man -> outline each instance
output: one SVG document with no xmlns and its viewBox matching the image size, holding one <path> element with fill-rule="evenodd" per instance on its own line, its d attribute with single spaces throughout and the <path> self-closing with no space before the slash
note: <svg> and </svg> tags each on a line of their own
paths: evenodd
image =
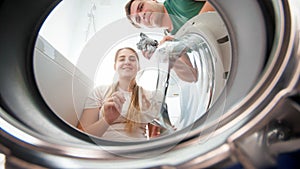
<svg viewBox="0 0 300 169">
<path fill-rule="evenodd" d="M 214 11 L 214 8 L 208 2 L 199 0 L 166 0 L 162 3 L 155 0 L 130 0 L 125 7 L 126 14 L 128 19 L 134 26 L 138 28 L 142 27 L 155 28 L 160 28 L 165 29 L 166 36 L 160 41 L 160 44 L 173 39 L 173 37 L 168 35 L 175 35 L 180 28 L 189 20 L 199 14 L 210 11 Z M 174 63 L 172 68 L 180 79 L 187 82 L 197 82 L 195 83 L 184 83 L 182 87 L 181 100 L 180 107 L 181 105 L 181 110 L 182 118 L 178 127 L 183 128 L 194 122 L 198 118 L 202 116 L 206 112 L 198 111 L 198 106 L 192 105 L 195 103 L 200 103 L 198 93 L 199 95 L 198 76 L 198 69 L 192 65 L 190 58 L 183 52 L 178 59 Z M 143 54 L 147 59 L 148 57 L 144 53 Z"/>
<path fill-rule="evenodd" d="M 188 20 L 200 13 L 214 10 L 210 4 L 206 1 L 184 0 L 166 0 L 162 3 L 155 0 L 130 0 L 125 6 L 126 15 L 129 20 L 135 27 L 139 28 L 144 26 L 150 28 L 162 28 L 166 30 L 170 35 L 174 35 Z M 187 56 L 183 55 L 185 57 L 179 57 L 174 64 L 173 68 L 178 76 L 184 81 L 193 82 L 197 81 L 198 71 L 197 69 L 193 68 L 191 63 Z M 173 39 L 171 36 L 165 36 L 160 42 L 160 44 Z M 149 59 L 149 57 L 143 53 L 144 56 Z"/>
<path fill-rule="evenodd" d="M 162 3 L 155 0 L 130 0 L 125 6 L 126 15 L 129 20 L 134 26 L 139 27 L 145 26 L 149 28 L 163 28 L 172 35 L 176 34 L 177 31 L 190 19 L 198 14 L 209 11 L 214 11 L 213 7 L 209 3 L 205 1 L 185 0 L 166 0 Z"/>
</svg>

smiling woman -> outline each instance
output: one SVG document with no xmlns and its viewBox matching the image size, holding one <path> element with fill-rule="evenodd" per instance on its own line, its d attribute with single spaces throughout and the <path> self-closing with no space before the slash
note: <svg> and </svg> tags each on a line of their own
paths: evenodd
<svg viewBox="0 0 300 169">
<path fill-rule="evenodd" d="M 107 139 L 117 141 L 117 140 L 124 141 L 145 140 L 151 136 L 149 135 L 145 135 L 146 127 L 153 119 L 157 119 L 161 108 L 161 99 L 157 93 L 151 94 L 142 88 L 142 86 L 137 85 L 135 79 L 137 72 L 140 68 L 138 55 L 135 50 L 129 47 L 124 47 L 117 50 L 114 58 L 114 68 L 118 77 L 111 85 L 97 87 L 87 99 L 83 113 L 80 119 L 80 129 L 94 135 Z M 156 95 L 150 97 L 148 95 Z"/>
</svg>

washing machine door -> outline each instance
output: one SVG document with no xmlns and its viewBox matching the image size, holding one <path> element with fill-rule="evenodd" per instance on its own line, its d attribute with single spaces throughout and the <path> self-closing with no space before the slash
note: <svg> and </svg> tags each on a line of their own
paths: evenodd
<svg viewBox="0 0 300 169">
<path fill-rule="evenodd" d="M 226 82 L 222 89 L 215 90 L 218 94 L 210 105 L 205 114 L 179 130 L 163 137 L 145 141 L 119 142 L 111 140 L 106 140 L 84 133 L 74 127 L 76 123 L 72 117 L 66 117 L 53 111 L 61 107 L 53 107 L 49 102 L 58 100 L 64 95 L 58 95 L 50 101 L 44 94 L 50 91 L 41 90 L 41 82 L 49 88 L 59 85 L 48 81 L 40 81 L 36 79 L 37 74 L 42 72 L 35 72 L 37 67 L 34 56 L 38 52 L 44 52 L 35 50 L 38 41 L 43 41 L 38 35 L 40 29 L 49 14 L 58 4 L 64 2 L 47 0 L 30 0 L 26 1 L 0 1 L 0 54 L 1 58 L 0 67 L 0 100 L 1 104 L 0 125 L 0 153 L 6 156 L 6 168 L 135 168 L 224 168 L 240 166 L 247 168 L 264 168 L 279 165 L 276 159 L 282 154 L 299 150 L 299 139 L 297 134 L 299 130 L 299 78 L 300 71 L 299 26 L 299 1 L 251 1 L 229 0 L 225 1 L 213 0 L 209 1 L 217 11 L 227 33 L 221 34 L 205 26 L 201 18 L 196 18 L 187 23 L 177 34 L 178 39 L 187 33 L 192 34 L 197 33 L 194 37 L 200 37 L 207 43 L 206 52 L 216 53 L 213 57 L 222 62 L 222 69 Z M 84 88 L 83 96 L 93 84 L 88 79 L 86 83 L 77 83 L 89 78 L 78 74 L 76 81 L 77 87 Z M 67 70 L 74 70 L 71 65 L 70 69 L 56 69 L 52 71 L 61 72 L 64 79 L 72 78 Z M 221 59 L 230 55 L 230 61 Z M 72 94 L 72 90 L 64 92 Z M 202 32 L 197 31 L 199 27 Z"/>
</svg>

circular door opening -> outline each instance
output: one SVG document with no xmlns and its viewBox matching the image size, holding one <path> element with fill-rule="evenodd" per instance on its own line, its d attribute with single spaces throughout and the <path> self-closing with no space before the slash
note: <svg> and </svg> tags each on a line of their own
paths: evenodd
<svg viewBox="0 0 300 169">
<path fill-rule="evenodd" d="M 218 74 L 217 79 L 226 79 L 225 88 L 217 91 L 217 97 L 211 97 L 205 107 L 206 113 L 186 124 L 179 130 L 168 135 L 144 141 L 118 142 L 99 138 L 76 129 L 78 115 L 64 114 L 66 108 L 55 105 L 51 105 L 50 100 L 68 104 L 78 113 L 82 107 L 83 99 L 90 90 L 89 86 L 94 87 L 94 83 L 89 76 L 85 76 L 73 66 L 84 63 L 71 64 L 55 48 L 39 35 L 40 28 L 53 9 L 59 12 L 60 5 L 68 2 L 50 1 L 33 1 L 35 5 L 23 2 L 16 6 L 9 2 L 2 1 L 1 5 L 3 9 L 0 14 L 0 20 L 3 25 L 0 30 L 2 36 L 1 41 L 1 77 L 3 81 L 1 85 L 1 145 L 8 148 L 2 151 L 23 161 L 46 167 L 61 168 L 67 165 L 73 167 L 79 166 L 100 167 L 106 167 L 113 162 L 130 168 L 134 165 L 140 168 L 161 166 L 204 165 L 204 161 L 195 162 L 194 159 L 215 159 L 205 157 L 209 151 L 217 152 L 215 157 L 222 157 L 214 163 L 209 163 L 212 165 L 229 160 L 231 164 L 237 162 L 230 160 L 230 149 L 226 143 L 229 136 L 240 128 L 248 121 L 260 112 L 250 111 L 252 105 L 265 105 L 275 94 L 269 94 L 264 101 L 257 103 L 261 98 L 260 93 L 271 84 L 271 80 L 280 69 L 279 65 L 283 65 L 285 59 L 278 49 L 286 50 L 285 45 L 289 47 L 289 37 L 283 38 L 283 20 L 290 25 L 289 18 L 278 17 L 288 13 L 287 8 L 288 3 L 272 2 L 244 2 L 234 1 L 240 8 L 245 9 L 242 14 L 236 10 L 232 10 L 233 6 L 227 6 L 225 2 L 211 1 L 222 21 L 223 26 L 228 33 L 224 36 L 213 37 L 222 33 L 207 28 L 201 17 L 190 21 L 177 33 L 176 38 L 180 41 L 188 34 L 197 39 L 186 41 L 192 43 L 201 40 L 205 42 L 202 53 L 206 52 L 212 54 L 211 61 L 216 65 L 221 62 L 222 73 Z M 90 26 L 83 39 L 89 39 L 93 30 L 95 12 L 98 8 L 97 4 L 102 2 L 102 10 L 109 10 L 110 1 L 103 1 L 86 6 L 89 20 L 85 26 Z M 120 36 L 113 37 L 111 42 L 105 38 L 108 34 L 99 34 L 102 39 L 103 46 L 107 46 L 102 52 L 108 54 L 112 47 L 120 43 Z M 184 89 L 171 77 L 168 96 L 172 99 L 179 94 L 198 94 L 192 92 L 178 92 L 176 88 Z M 44 76 L 45 80 L 38 80 L 35 76 L 49 73 L 46 68 L 48 63 L 56 64 L 58 69 L 51 69 L 55 75 Z M 97 38 L 93 37 L 89 41 L 82 53 L 88 55 Z M 57 75 L 62 75 L 58 81 L 69 79 L 66 87 L 50 79 Z M 197 68 L 205 68 L 204 60 L 195 60 Z M 221 58 L 224 52 L 232 56 L 228 63 Z M 180 152 L 184 152 L 185 156 L 178 161 L 174 161 Z M 206 83 L 211 88 L 214 84 L 216 89 L 220 81 Z M 41 90 L 42 83 L 55 91 Z M 194 56 L 198 53 L 191 50 L 186 50 Z M 112 31 L 108 26 L 102 29 L 107 32 Z M 37 53 L 47 57 L 39 58 L 35 57 Z M 235 120 L 241 118 L 240 114 L 248 117 L 241 120 Z M 126 19 L 116 20 L 116 23 L 122 23 Z M 78 92 L 81 86 L 85 94 Z M 20 11 L 29 14 L 20 16 Z M 96 68 L 99 62 L 91 63 Z M 8 161 L 12 165 L 18 165 L 21 163 L 15 163 Z M 140 32 L 135 30 L 134 34 L 138 36 Z M 93 78 L 97 69 L 91 72 Z M 229 50 L 223 45 L 230 44 Z M 73 39 L 72 34 L 68 34 L 69 39 Z M 74 100 L 82 104 L 73 104 Z M 255 49 L 250 54 L 248 49 Z M 182 109 L 180 113 L 182 114 L 187 109 Z M 60 62 L 54 63 L 55 58 Z M 211 48 L 217 44 L 218 48 Z M 191 44 L 186 45 L 193 49 Z M 146 157 L 143 160 L 137 157 Z M 47 98 L 48 94 L 53 96 Z M 121 32 L 116 31 L 115 35 Z M 10 15 L 10 20 L 6 17 Z M 209 66 L 214 64 L 205 64 Z"/>
</svg>

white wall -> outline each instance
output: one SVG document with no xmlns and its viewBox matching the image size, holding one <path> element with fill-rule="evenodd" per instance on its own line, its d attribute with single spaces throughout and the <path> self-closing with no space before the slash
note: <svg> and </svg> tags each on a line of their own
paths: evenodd
<svg viewBox="0 0 300 169">
<path fill-rule="evenodd" d="M 124 6 L 127 0 L 63 0 L 51 13 L 46 20 L 43 25 L 40 31 L 40 35 L 46 40 L 57 50 L 74 64 L 75 64 L 83 48 L 90 38 L 98 31 L 102 28 L 110 23 L 115 21 L 121 18 L 125 18 Z M 92 20 L 92 16 L 94 16 L 94 20 Z M 95 8 L 92 6 L 95 5 Z"/>
</svg>

